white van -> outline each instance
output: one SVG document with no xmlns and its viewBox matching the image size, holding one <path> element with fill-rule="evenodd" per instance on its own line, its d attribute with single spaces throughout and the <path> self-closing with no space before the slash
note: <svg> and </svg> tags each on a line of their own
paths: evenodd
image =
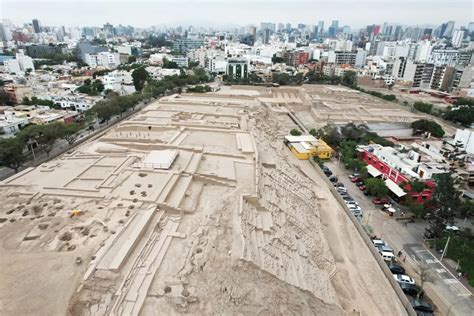
<svg viewBox="0 0 474 316">
<path fill-rule="evenodd" d="M 382 252 L 380 253 L 384 261 L 389 262 L 391 262 L 395 257 L 393 253 L 391 252 Z"/>
<path fill-rule="evenodd" d="M 372 241 L 374 245 L 374 246 L 378 248 L 380 246 L 386 246 L 386 244 L 383 240 L 379 239 L 372 239 Z"/>
</svg>

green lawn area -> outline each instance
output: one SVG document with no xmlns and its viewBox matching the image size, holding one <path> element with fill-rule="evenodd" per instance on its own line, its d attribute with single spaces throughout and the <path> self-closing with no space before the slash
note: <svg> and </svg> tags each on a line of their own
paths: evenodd
<svg viewBox="0 0 474 316">
<path fill-rule="evenodd" d="M 470 286 L 474 286 L 474 238 L 463 238 L 456 236 L 452 237 L 449 243 L 447 253 L 445 257 L 449 258 L 457 262 L 459 259 L 460 268 L 462 273 L 467 273 L 468 278 Z M 448 237 L 446 237 L 436 240 L 436 248 L 444 248 Z M 427 242 L 430 246 L 434 246 L 434 239 Z"/>
</svg>

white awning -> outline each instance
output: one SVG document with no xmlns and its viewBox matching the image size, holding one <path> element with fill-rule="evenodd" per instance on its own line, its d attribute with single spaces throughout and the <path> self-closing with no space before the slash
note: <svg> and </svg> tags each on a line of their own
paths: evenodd
<svg viewBox="0 0 474 316">
<path fill-rule="evenodd" d="M 367 169 L 368 173 L 374 177 L 377 177 L 381 175 L 382 173 L 374 167 L 371 165 L 367 165 Z"/>
<path fill-rule="evenodd" d="M 399 197 L 406 195 L 406 193 L 393 181 L 389 179 L 388 178 L 385 182 L 389 190 L 393 192 L 393 193 Z"/>
</svg>

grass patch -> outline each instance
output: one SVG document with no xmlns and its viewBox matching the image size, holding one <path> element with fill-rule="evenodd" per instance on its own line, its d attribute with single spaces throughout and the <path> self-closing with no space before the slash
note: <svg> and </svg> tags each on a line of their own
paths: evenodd
<svg viewBox="0 0 474 316">
<path fill-rule="evenodd" d="M 457 262 L 459 259 L 460 270 L 463 274 L 467 272 L 468 281 L 471 286 L 474 286 L 474 239 L 463 238 L 456 236 L 452 237 L 449 243 L 447 254 L 444 256 Z M 447 237 L 442 238 L 434 240 L 427 241 L 428 244 L 436 249 L 440 248 L 444 249 L 445 245 L 446 245 Z"/>
</svg>

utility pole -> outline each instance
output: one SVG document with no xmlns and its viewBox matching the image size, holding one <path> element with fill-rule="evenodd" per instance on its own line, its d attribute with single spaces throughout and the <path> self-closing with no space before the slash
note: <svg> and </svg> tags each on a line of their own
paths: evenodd
<svg viewBox="0 0 474 316">
<path fill-rule="evenodd" d="M 451 237 L 452 236 L 449 236 L 446 243 L 445 247 L 441 256 L 440 262 L 442 261 L 447 251 L 449 242 Z"/>
</svg>

